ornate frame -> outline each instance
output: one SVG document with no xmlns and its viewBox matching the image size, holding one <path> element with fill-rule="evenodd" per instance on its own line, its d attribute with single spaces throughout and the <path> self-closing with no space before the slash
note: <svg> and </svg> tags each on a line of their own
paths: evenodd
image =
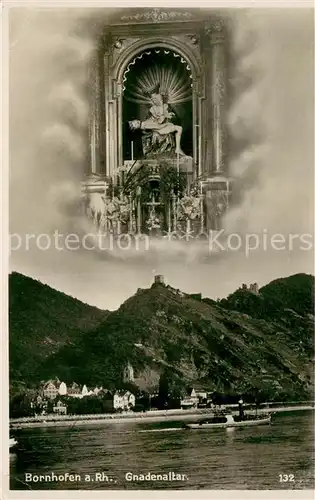
<svg viewBox="0 0 315 500">
<path fill-rule="evenodd" d="M 106 175 L 115 177 L 118 167 L 123 164 L 123 155 L 122 132 L 123 128 L 122 117 L 123 83 L 123 75 L 126 68 L 131 61 L 139 54 L 147 50 L 159 47 L 169 49 L 176 52 L 186 59 L 192 70 L 193 125 L 193 160 L 196 165 L 200 166 L 200 147 L 202 140 L 202 122 L 200 114 L 204 95 L 203 89 L 201 83 L 201 64 L 196 58 L 195 53 L 182 40 L 171 37 L 152 36 L 136 40 L 125 49 L 119 53 L 114 64 L 111 64 L 113 55 L 111 52 L 105 53 L 104 62 L 104 70 L 106 81 L 107 94 L 105 90 L 105 121 L 107 125 L 106 130 Z M 197 126 L 200 132 L 197 135 Z M 111 70 L 106 72 L 106 67 Z"/>
<path fill-rule="evenodd" d="M 126 67 L 138 53 L 159 47 L 172 50 L 182 56 L 190 66 L 192 74 L 193 114 L 193 163 L 196 177 L 204 176 L 208 178 L 214 175 L 223 175 L 226 171 L 225 109 L 226 105 L 226 28 L 223 22 L 215 17 L 203 18 L 194 15 L 177 12 L 161 12 L 159 8 L 148 12 L 142 10 L 120 18 L 107 26 L 100 40 L 98 52 L 95 58 L 94 75 L 91 82 L 93 96 L 90 137 L 92 164 L 92 172 L 102 176 L 112 177 L 116 182 L 118 168 L 123 165 L 122 124 L 123 75 Z M 178 20 L 182 15 L 184 20 Z"/>
</svg>

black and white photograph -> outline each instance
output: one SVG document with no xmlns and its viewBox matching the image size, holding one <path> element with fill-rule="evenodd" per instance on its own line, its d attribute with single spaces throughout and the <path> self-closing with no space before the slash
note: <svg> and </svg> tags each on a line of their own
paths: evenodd
<svg viewBox="0 0 315 500">
<path fill-rule="evenodd" d="M 3 3 L 3 149 L 2 190 L 4 261 L 2 311 L 4 416 L 2 420 L 3 498 L 32 498 L 48 491 L 98 493 L 120 492 L 209 492 L 239 491 L 241 495 L 256 490 L 278 494 L 293 490 L 311 498 L 315 486 L 314 425 L 314 14 L 313 2 L 265 2 L 265 6 L 254 2 L 164 3 L 143 5 L 94 2 L 8 2 Z"/>
</svg>

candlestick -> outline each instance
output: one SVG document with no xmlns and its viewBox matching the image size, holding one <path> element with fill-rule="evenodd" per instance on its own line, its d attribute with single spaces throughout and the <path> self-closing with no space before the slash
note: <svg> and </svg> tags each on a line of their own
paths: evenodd
<svg viewBox="0 0 315 500">
<path fill-rule="evenodd" d="M 128 196 L 129 202 L 129 233 L 132 233 L 133 231 L 133 217 L 132 213 L 133 209 L 133 205 L 132 196 L 130 195 Z"/>
<path fill-rule="evenodd" d="M 100 224 L 101 225 L 102 225 L 104 231 L 103 233 L 106 237 L 107 235 L 108 226 L 107 215 L 107 190 L 109 186 L 105 180 L 104 185 L 104 199 L 103 197 L 104 203 L 103 210 L 101 219 Z M 100 226 L 100 230 L 102 229 Z"/>
<path fill-rule="evenodd" d="M 140 185 L 138 189 L 137 210 L 137 234 L 141 234 L 141 189 Z"/>
<path fill-rule="evenodd" d="M 221 148 L 221 132 L 219 128 L 217 128 L 215 134 L 216 132 L 216 160 L 217 170 L 220 170 L 221 164 L 221 153 L 222 155 Z"/>
<path fill-rule="evenodd" d="M 198 165 L 199 161 L 198 154 L 199 156 L 198 150 L 199 152 L 198 145 L 198 138 L 199 140 L 198 130 L 199 124 L 196 123 L 195 125 L 194 138 L 195 138 L 194 143 L 194 154 L 193 152 L 194 165 L 196 165 L 196 171 L 194 172 L 195 176 L 195 178 L 198 177 L 197 172 Z M 194 116 L 195 116 L 194 120 L 196 120 L 196 112 L 195 110 Z"/>
<path fill-rule="evenodd" d="M 134 150 L 133 141 L 131 141 L 131 159 L 133 162 L 134 158 Z"/>
<path fill-rule="evenodd" d="M 200 197 L 200 228 L 200 232 L 203 233 L 204 231 L 204 213 L 203 200 L 203 196 L 201 192 Z"/>
<path fill-rule="evenodd" d="M 91 130 L 91 139 L 90 143 L 91 153 L 91 165 L 92 173 L 96 173 L 96 143 L 95 130 L 96 126 L 95 117 L 94 115 L 93 118 Z"/>
<path fill-rule="evenodd" d="M 179 168 L 179 153 L 177 153 L 177 179 L 178 177 L 177 184 L 178 182 L 177 191 L 177 199 L 179 199 L 179 193 L 180 185 Z"/>
<path fill-rule="evenodd" d="M 202 122 L 199 123 L 198 136 L 198 174 L 197 172 L 198 177 L 203 174 L 202 173 L 201 169 L 202 153 Z M 202 102 L 200 98 L 199 101 L 199 120 L 201 120 L 201 118 L 203 115 Z"/>
<path fill-rule="evenodd" d="M 172 224 L 171 217 L 171 200 L 169 200 L 168 207 L 168 232 L 171 233 L 171 222 Z"/>
<path fill-rule="evenodd" d="M 186 223 L 186 235 L 189 235 L 190 234 L 191 226 L 191 222 L 188 216 Z"/>
<path fill-rule="evenodd" d="M 177 215 L 176 211 L 177 211 L 176 201 L 176 197 L 174 191 L 172 194 L 173 216 L 173 231 L 176 231 L 177 229 Z"/>
</svg>

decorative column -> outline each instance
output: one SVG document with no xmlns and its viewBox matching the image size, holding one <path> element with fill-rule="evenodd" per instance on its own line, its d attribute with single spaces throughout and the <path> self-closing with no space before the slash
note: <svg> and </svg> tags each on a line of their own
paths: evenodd
<svg viewBox="0 0 315 500">
<path fill-rule="evenodd" d="M 104 140 L 105 120 L 103 100 L 104 94 L 103 84 L 104 80 L 102 59 L 103 55 L 101 49 L 96 49 L 91 64 L 89 78 L 90 98 L 89 102 L 90 106 L 89 135 L 89 152 L 88 165 L 86 170 L 86 174 L 82 180 L 81 185 L 82 192 L 85 205 L 85 211 L 87 215 L 94 214 L 94 221 L 97 229 L 100 221 L 106 233 L 107 223 L 107 218 L 104 212 L 106 201 L 106 193 L 108 185 L 105 175 Z"/>
<path fill-rule="evenodd" d="M 212 85 L 212 128 L 213 150 L 213 162 L 211 170 L 212 175 L 224 175 L 226 168 L 225 161 L 226 131 L 225 117 L 226 95 L 226 44 L 225 27 L 222 20 L 217 20 L 210 24 L 207 35 L 210 36 L 212 69 L 211 81 Z"/>
<path fill-rule="evenodd" d="M 205 213 L 204 215 L 207 231 L 216 231 L 222 229 L 223 217 L 228 207 L 228 201 L 230 193 L 230 183 L 227 176 L 226 153 L 226 99 L 227 95 L 226 38 L 226 29 L 223 20 L 218 18 L 210 20 L 206 27 L 206 35 L 207 41 L 205 45 L 210 56 L 211 64 L 208 70 L 210 85 L 208 88 L 208 99 L 210 95 L 211 102 L 208 107 L 212 110 L 209 122 L 211 125 L 212 152 L 210 166 L 207 172 L 208 177 L 203 185 L 203 189 L 205 204 Z"/>
<path fill-rule="evenodd" d="M 90 79 L 91 81 L 90 86 L 91 90 L 90 103 L 90 117 L 89 134 L 90 156 L 90 164 L 89 173 L 98 175 L 101 173 L 100 164 L 100 124 L 101 120 L 100 103 L 101 99 L 100 92 L 100 68 L 99 53 L 97 49 L 95 53 L 91 67 Z"/>
<path fill-rule="evenodd" d="M 105 167 L 104 172 L 107 177 L 112 179 L 113 173 L 113 153 L 115 149 L 114 135 L 115 127 L 113 129 L 113 122 L 115 115 L 113 93 L 113 82 L 111 76 L 111 71 L 113 51 L 112 37 L 109 32 L 103 36 L 101 48 L 102 58 L 102 95 L 103 117 L 103 136 L 104 136 L 102 152 L 103 160 Z"/>
</svg>

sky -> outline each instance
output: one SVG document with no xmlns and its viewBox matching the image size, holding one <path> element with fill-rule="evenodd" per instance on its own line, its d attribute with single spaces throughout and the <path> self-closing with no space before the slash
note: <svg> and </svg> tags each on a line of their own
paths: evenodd
<svg viewBox="0 0 315 500">
<path fill-rule="evenodd" d="M 9 165 L 10 197 L 10 233 L 21 237 L 22 243 L 20 250 L 11 250 L 10 269 L 31 276 L 87 303 L 106 309 L 115 309 L 139 288 L 149 288 L 155 274 L 163 274 L 168 283 L 187 292 L 202 292 L 204 296 L 215 298 L 226 296 L 243 283 L 257 282 L 261 286 L 276 278 L 302 272 L 313 273 L 313 251 L 302 249 L 298 237 L 291 249 L 275 250 L 268 243 L 272 235 L 313 234 L 313 165 L 313 107 L 314 76 L 313 11 L 302 9 L 254 9 L 223 12 L 231 27 L 231 68 L 230 77 L 231 105 L 228 111 L 228 129 L 231 140 L 229 155 L 229 175 L 234 179 L 233 196 L 222 226 L 231 233 L 236 233 L 243 239 L 249 234 L 265 235 L 265 245 L 246 256 L 243 245 L 239 251 L 232 250 L 210 251 L 205 245 L 161 242 L 148 251 L 61 251 L 51 248 L 42 251 L 32 244 L 26 250 L 25 235 L 83 233 L 88 230 L 85 219 L 77 212 L 81 178 L 87 162 L 86 133 L 88 121 L 88 69 L 97 36 L 109 12 L 92 9 L 37 10 L 33 9 L 12 9 L 10 16 L 10 57 L 9 61 L 10 95 L 10 161 Z"/>
</svg>

